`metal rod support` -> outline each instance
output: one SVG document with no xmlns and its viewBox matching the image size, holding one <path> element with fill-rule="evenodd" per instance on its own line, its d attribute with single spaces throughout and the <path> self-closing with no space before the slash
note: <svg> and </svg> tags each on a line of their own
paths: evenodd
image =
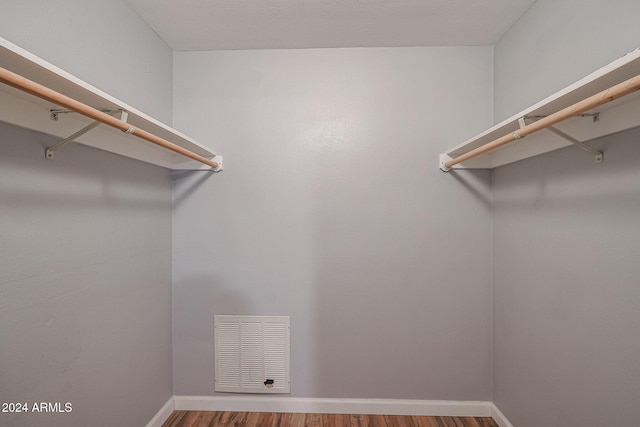
<svg viewBox="0 0 640 427">
<path fill-rule="evenodd" d="M 568 134 L 560 130 L 556 127 L 552 125 L 547 128 L 551 132 L 581 148 L 594 154 L 597 163 L 602 163 L 603 159 L 603 153 L 584 143 L 585 142 L 580 141 Z M 525 128 L 527 119 L 539 120 L 547 116 L 524 116 L 519 119 L 519 124 L 521 128 Z M 580 116 L 593 116 L 595 121 L 599 120 L 599 113 L 595 113 L 591 114 L 584 114 Z"/>
<path fill-rule="evenodd" d="M 51 160 L 54 158 L 55 151 L 56 151 L 65 145 L 73 141 L 77 138 L 81 136 L 90 131 L 96 127 L 101 124 L 101 122 L 95 121 L 73 134 L 54 145 L 50 147 L 45 150 L 45 155 L 46 159 Z"/>
<path fill-rule="evenodd" d="M 74 141 L 81 136 L 85 134 L 98 126 L 102 123 L 98 121 L 95 121 L 80 130 L 50 147 L 45 150 L 45 158 L 49 160 L 53 159 L 56 151 L 64 146 L 69 143 Z M 129 116 L 127 112 L 123 110 L 100 110 L 106 113 L 113 115 L 114 113 L 121 112 L 121 120 L 126 121 L 126 117 Z M 75 111 L 67 110 L 51 110 L 51 116 L 56 115 L 56 121 L 57 119 L 57 114 L 62 113 L 72 113 Z"/>
<path fill-rule="evenodd" d="M 603 153 L 584 143 L 584 142 L 580 141 L 558 129 L 554 126 L 549 126 L 547 129 L 553 133 L 574 144 L 587 151 L 591 152 L 595 157 L 597 163 L 601 163 L 603 160 Z"/>
<path fill-rule="evenodd" d="M 58 121 L 60 113 L 61 114 L 68 114 L 79 113 L 75 111 L 67 109 L 51 109 L 50 112 L 50 119 L 54 121 Z M 100 109 L 97 111 L 100 111 L 104 113 L 111 114 L 115 112 L 119 112 L 126 113 L 124 110 L 120 109 L 115 110 L 107 109 Z M 126 121 L 126 118 L 122 118 L 120 119 Z"/>
<path fill-rule="evenodd" d="M 596 112 L 592 113 L 585 113 L 577 115 L 577 117 L 591 117 L 594 122 L 600 121 L 599 120 L 600 116 L 600 112 Z M 530 116 L 525 116 L 522 118 L 527 119 L 534 119 L 536 120 L 548 117 L 547 115 L 534 115 Z"/>
</svg>

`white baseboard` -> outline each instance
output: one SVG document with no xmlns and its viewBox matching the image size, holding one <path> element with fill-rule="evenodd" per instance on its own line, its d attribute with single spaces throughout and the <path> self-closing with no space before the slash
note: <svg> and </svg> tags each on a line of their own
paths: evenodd
<svg viewBox="0 0 640 427">
<path fill-rule="evenodd" d="M 169 417 L 174 410 L 174 397 L 171 397 L 149 422 L 145 427 L 162 427 L 162 425 Z"/>
<path fill-rule="evenodd" d="M 498 425 L 500 427 L 514 427 L 504 415 L 497 407 L 494 403 L 491 406 L 491 416 Z"/>
<path fill-rule="evenodd" d="M 229 411 L 254 412 L 324 413 L 378 414 L 395 415 L 438 416 L 482 417 L 492 417 L 499 427 L 514 427 L 493 402 L 479 401 L 438 401 L 416 400 L 386 399 L 350 399 L 306 398 L 249 396 L 172 396 L 149 422 L 145 427 L 161 427 L 174 410 Z"/>
<path fill-rule="evenodd" d="M 492 403 L 483 401 L 437 401 L 415 400 L 385 399 L 347 399 L 307 398 L 248 396 L 173 396 L 174 410 L 230 411 L 253 412 L 323 413 L 377 414 L 396 415 L 441 416 L 492 417 Z"/>
</svg>

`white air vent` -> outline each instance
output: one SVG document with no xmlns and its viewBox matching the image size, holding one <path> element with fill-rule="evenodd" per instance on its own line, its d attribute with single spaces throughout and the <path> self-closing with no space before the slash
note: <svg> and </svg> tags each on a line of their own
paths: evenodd
<svg viewBox="0 0 640 427">
<path fill-rule="evenodd" d="M 242 316 L 214 315 L 215 374 L 215 391 L 224 392 L 253 393 L 290 393 L 290 316 Z"/>
</svg>

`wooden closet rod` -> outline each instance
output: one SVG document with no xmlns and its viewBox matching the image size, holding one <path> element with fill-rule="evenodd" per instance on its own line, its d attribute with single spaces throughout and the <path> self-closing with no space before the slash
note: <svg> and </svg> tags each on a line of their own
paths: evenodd
<svg viewBox="0 0 640 427">
<path fill-rule="evenodd" d="M 630 79 L 609 88 L 561 110 L 521 128 L 517 131 L 499 138 L 446 162 L 444 165 L 447 169 L 457 164 L 519 139 L 560 122 L 583 113 L 591 109 L 609 102 L 640 89 L 640 74 Z"/>
<path fill-rule="evenodd" d="M 63 107 L 130 134 L 202 163 L 216 169 L 220 166 L 215 162 L 168 141 L 156 135 L 141 129 L 135 128 L 128 123 L 53 90 L 23 77 L 10 71 L 0 67 L 0 81 L 6 84 Z"/>
</svg>

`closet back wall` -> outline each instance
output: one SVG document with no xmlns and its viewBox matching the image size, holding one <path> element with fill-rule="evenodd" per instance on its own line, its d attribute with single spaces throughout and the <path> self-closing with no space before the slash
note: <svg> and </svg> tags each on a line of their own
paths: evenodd
<svg viewBox="0 0 640 427">
<path fill-rule="evenodd" d="M 424 48 L 236 51 L 176 53 L 174 57 L 175 126 L 199 140 L 210 141 L 225 157 L 226 171 L 210 178 L 203 172 L 174 174 L 173 258 L 174 262 L 174 390 L 177 395 L 213 395 L 213 314 L 291 315 L 292 395 L 302 397 L 396 398 L 472 400 L 491 400 L 491 224 L 489 171 L 443 174 L 437 167 L 438 153 L 491 125 L 492 47 L 468 48 Z"/>
</svg>

